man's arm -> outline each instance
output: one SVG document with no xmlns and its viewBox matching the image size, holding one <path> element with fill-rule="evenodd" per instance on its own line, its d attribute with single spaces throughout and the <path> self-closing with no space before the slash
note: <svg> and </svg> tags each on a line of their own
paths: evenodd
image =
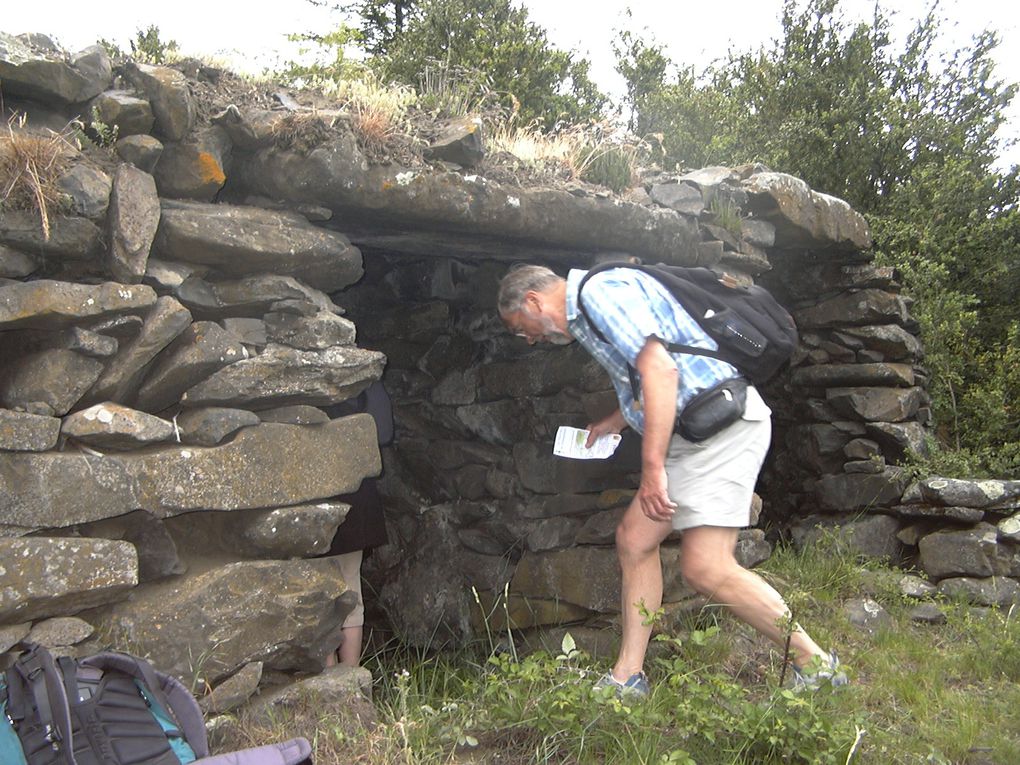
<svg viewBox="0 0 1020 765">
<path fill-rule="evenodd" d="M 658 339 L 652 337 L 647 339 L 636 360 L 636 367 L 641 376 L 642 399 L 645 425 L 642 443 L 642 470 L 638 498 L 647 517 L 657 521 L 670 520 L 677 506 L 669 499 L 664 465 L 674 426 L 678 385 L 678 371 L 675 362 Z"/>
</svg>

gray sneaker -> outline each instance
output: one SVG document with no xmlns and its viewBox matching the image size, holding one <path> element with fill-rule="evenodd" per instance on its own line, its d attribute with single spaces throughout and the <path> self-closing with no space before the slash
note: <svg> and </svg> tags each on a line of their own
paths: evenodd
<svg viewBox="0 0 1020 765">
<path fill-rule="evenodd" d="M 633 698 L 646 698 L 650 693 L 650 687 L 647 677 L 642 671 L 632 675 L 624 682 L 617 680 L 609 669 L 595 684 L 595 689 L 599 690 L 607 688 L 613 688 L 618 698 L 622 699 L 626 697 Z"/>
<path fill-rule="evenodd" d="M 840 662 L 835 652 L 830 652 L 827 661 L 816 657 L 804 668 L 799 668 L 793 664 L 794 678 L 793 690 L 798 691 L 815 691 L 827 682 L 833 688 L 848 685 L 848 679 L 845 673 L 840 667 Z"/>
</svg>

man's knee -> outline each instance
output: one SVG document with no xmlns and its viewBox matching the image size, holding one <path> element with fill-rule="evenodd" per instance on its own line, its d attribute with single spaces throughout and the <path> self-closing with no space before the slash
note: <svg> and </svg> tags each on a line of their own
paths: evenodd
<svg viewBox="0 0 1020 765">
<path fill-rule="evenodd" d="M 621 560 L 645 555 L 655 552 L 659 547 L 661 540 L 658 535 L 650 534 L 648 529 L 640 523 L 634 523 L 629 520 L 629 516 L 625 515 L 617 526 L 615 539 L 617 551 Z"/>
<path fill-rule="evenodd" d="M 681 573 L 685 581 L 691 588 L 704 595 L 711 595 L 731 576 L 739 565 L 735 560 L 727 556 L 709 555 L 695 551 L 685 550 L 681 557 Z"/>
<path fill-rule="evenodd" d="M 620 520 L 616 528 L 615 537 L 615 542 L 617 551 L 620 557 L 626 557 L 637 553 L 641 546 L 638 542 L 637 536 L 625 518 Z"/>
</svg>

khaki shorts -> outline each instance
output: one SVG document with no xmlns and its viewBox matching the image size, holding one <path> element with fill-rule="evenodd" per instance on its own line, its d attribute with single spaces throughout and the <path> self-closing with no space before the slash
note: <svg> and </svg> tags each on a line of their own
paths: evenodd
<svg viewBox="0 0 1020 765">
<path fill-rule="evenodd" d="M 706 526 L 743 528 L 749 524 L 753 491 L 771 440 L 771 412 L 752 386 L 748 391 L 747 408 L 742 419 L 705 441 L 692 443 L 678 436 L 673 437 L 667 454 L 666 467 L 669 496 L 678 506 L 671 522 L 675 530 Z"/>
<path fill-rule="evenodd" d="M 338 555 L 334 557 L 339 563 L 343 579 L 348 589 L 357 595 L 357 603 L 355 607 L 347 616 L 342 626 L 345 628 L 363 626 L 364 622 L 364 606 L 361 581 L 361 567 L 363 556 L 363 550 L 357 550 L 352 552 Z"/>
</svg>

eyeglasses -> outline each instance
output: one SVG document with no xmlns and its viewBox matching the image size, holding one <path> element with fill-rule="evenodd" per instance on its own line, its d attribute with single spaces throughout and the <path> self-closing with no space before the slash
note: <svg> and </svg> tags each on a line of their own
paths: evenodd
<svg viewBox="0 0 1020 765">
<path fill-rule="evenodd" d="M 527 332 L 518 326 L 516 326 L 511 322 L 507 321 L 506 324 L 508 330 L 516 337 L 527 339 L 531 337 L 528 332 Z"/>
</svg>

